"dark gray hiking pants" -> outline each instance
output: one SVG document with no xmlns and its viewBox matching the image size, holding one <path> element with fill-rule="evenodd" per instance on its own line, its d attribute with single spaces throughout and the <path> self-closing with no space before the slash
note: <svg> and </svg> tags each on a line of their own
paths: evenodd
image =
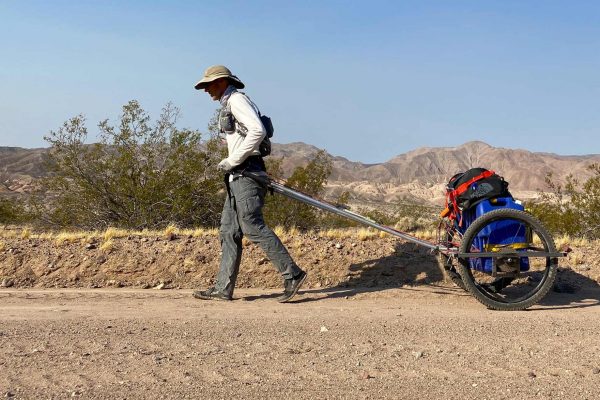
<svg viewBox="0 0 600 400">
<path fill-rule="evenodd" d="M 265 225 L 262 213 L 266 189 L 253 179 L 246 177 L 239 177 L 232 182 L 229 182 L 228 195 L 225 201 L 221 219 L 220 236 L 222 252 L 222 256 L 215 289 L 223 293 L 232 295 L 240 266 L 242 251 L 242 238 L 244 234 L 251 241 L 260 245 L 268 257 L 285 279 L 289 279 L 299 274 L 301 270 L 292 259 L 289 253 L 280 240 L 270 228 Z"/>
</svg>

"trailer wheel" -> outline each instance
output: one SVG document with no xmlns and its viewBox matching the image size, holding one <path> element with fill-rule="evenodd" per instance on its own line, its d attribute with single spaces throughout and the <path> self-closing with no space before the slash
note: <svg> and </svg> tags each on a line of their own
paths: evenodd
<svg viewBox="0 0 600 400">
<path fill-rule="evenodd" d="M 459 248 L 459 262 L 457 267 L 465 287 L 477 300 L 491 309 L 512 311 L 525 309 L 537 303 L 546 295 L 553 285 L 558 265 L 558 258 L 549 255 L 556 252 L 555 244 L 551 236 L 539 220 L 526 212 L 512 209 L 498 209 L 485 214 L 475 220 L 465 232 Z M 497 252 L 498 256 L 490 257 L 460 256 L 461 253 Z M 501 244 L 493 243 L 498 238 L 489 232 L 501 232 L 501 237 L 510 239 Z M 507 254 L 516 252 L 528 257 L 500 256 L 503 252 Z M 486 270 L 493 263 L 493 271 Z"/>
</svg>

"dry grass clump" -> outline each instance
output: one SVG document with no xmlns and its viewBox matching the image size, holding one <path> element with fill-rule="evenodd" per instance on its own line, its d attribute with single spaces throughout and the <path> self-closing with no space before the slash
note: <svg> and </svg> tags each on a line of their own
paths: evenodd
<svg viewBox="0 0 600 400">
<path fill-rule="evenodd" d="M 82 232 L 84 233 L 80 239 L 83 243 L 91 243 L 95 242 L 96 239 L 100 237 L 100 233 L 97 231 L 92 231 L 90 232 Z"/>
<path fill-rule="evenodd" d="M 13 229 L 9 227 L 5 226 L 3 226 L 0 230 L 0 237 L 6 238 L 8 239 L 16 237 L 21 231 L 22 230 Z"/>
<path fill-rule="evenodd" d="M 567 245 L 571 247 L 584 247 L 589 246 L 593 243 L 589 239 L 583 238 L 574 238 L 567 236 L 560 236 L 562 237 L 558 237 L 554 238 L 557 248 Z"/>
<path fill-rule="evenodd" d="M 199 233 L 195 232 L 199 229 L 180 229 L 182 230 L 178 230 L 178 233 L 182 235 L 187 236 L 198 237 L 202 235 L 202 234 L 198 232 Z"/>
<path fill-rule="evenodd" d="M 3 225 L 5 226 L 0 227 L 0 238 L 12 239 L 16 238 L 25 239 L 35 238 L 37 235 L 33 234 L 30 227 L 16 226 L 9 226 Z"/>
<path fill-rule="evenodd" d="M 354 239 L 362 241 L 371 240 L 375 239 L 379 237 L 384 237 L 388 235 L 387 233 L 368 227 L 370 228 L 344 228 L 330 229 L 322 231 L 317 232 L 317 236 L 324 238 L 340 240 L 345 239 Z"/>
<path fill-rule="evenodd" d="M 279 237 L 282 238 L 282 237 L 286 232 L 285 228 L 282 226 L 275 226 L 273 229 L 274 233 Z"/>
<path fill-rule="evenodd" d="M 435 240 L 437 237 L 437 230 L 435 229 L 420 229 L 413 232 L 411 233 L 412 235 L 424 240 Z"/>
<path fill-rule="evenodd" d="M 218 235 L 219 231 L 218 228 L 197 228 L 193 229 L 184 229 L 178 230 L 175 232 L 181 235 L 196 237 L 209 236 L 213 236 Z"/>
<path fill-rule="evenodd" d="M 356 232 L 356 236 L 358 240 L 364 241 L 371 240 L 377 237 L 378 231 L 375 230 L 370 228 L 361 228 Z"/>
<path fill-rule="evenodd" d="M 164 230 L 164 235 L 167 236 L 175 235 L 180 232 L 179 231 L 178 227 L 174 224 L 169 224 Z"/>
<path fill-rule="evenodd" d="M 273 232 L 279 237 L 282 242 L 286 244 L 293 240 L 294 238 L 299 236 L 301 234 L 300 230 L 295 227 L 290 228 L 288 229 L 282 226 L 274 226 L 276 227 L 272 228 Z"/>
<path fill-rule="evenodd" d="M 113 242 L 112 238 L 105 241 L 101 244 L 99 248 L 101 251 L 108 252 L 114 249 L 115 245 L 114 240 Z"/>
<path fill-rule="evenodd" d="M 213 228 L 205 230 L 204 229 L 205 234 L 212 236 L 218 236 L 219 234 L 219 229 L 217 228 Z"/>
<path fill-rule="evenodd" d="M 104 231 L 103 238 L 105 242 L 109 241 L 114 238 L 118 238 L 130 236 L 133 232 L 133 231 L 122 229 L 109 227 L 105 232 Z"/>
<path fill-rule="evenodd" d="M 352 236 L 352 232 L 348 229 L 327 229 L 329 230 L 320 231 L 316 234 L 320 237 L 330 239 L 343 239 L 348 238 Z"/>
<path fill-rule="evenodd" d="M 564 245 L 566 244 L 571 245 L 572 241 L 568 236 L 562 235 L 564 236 L 560 236 L 554 237 L 554 241 L 557 248 L 559 248 Z"/>
<path fill-rule="evenodd" d="M 572 248 L 577 247 L 586 247 L 591 245 L 593 241 L 585 238 L 574 238 L 567 235 L 557 236 L 553 237 L 554 242 L 557 249 L 559 250 L 564 247 L 568 247 Z M 536 233 L 533 237 L 533 244 L 542 246 L 541 239 Z"/>
<path fill-rule="evenodd" d="M 191 228 L 181 229 L 174 224 L 170 224 L 163 230 L 162 234 L 167 237 L 175 235 L 178 236 L 189 236 L 194 237 L 211 236 L 215 236 L 219 235 L 219 228 L 205 228 L 201 227 L 197 228 Z M 153 232 L 146 230 L 141 232 L 142 237 L 143 235 L 151 236 Z"/>
<path fill-rule="evenodd" d="M 4 242 L 0 241 L 0 252 L 5 250 L 6 248 L 6 244 Z"/>
<path fill-rule="evenodd" d="M 78 241 L 80 241 L 85 238 L 89 236 L 89 232 L 60 232 L 54 236 L 54 241 L 59 245 L 71 243 Z"/>
<path fill-rule="evenodd" d="M 569 254 L 569 260 L 571 264 L 576 265 L 580 265 L 585 263 L 586 259 L 585 255 L 581 253 L 577 252 L 573 252 Z"/>
</svg>

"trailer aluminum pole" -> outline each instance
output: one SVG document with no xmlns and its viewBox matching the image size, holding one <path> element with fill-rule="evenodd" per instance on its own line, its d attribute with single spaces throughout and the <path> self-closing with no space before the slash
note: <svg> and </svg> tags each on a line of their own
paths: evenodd
<svg viewBox="0 0 600 400">
<path fill-rule="evenodd" d="M 367 218 L 342 208 L 318 200 L 273 181 L 269 177 L 265 175 L 245 171 L 241 174 L 256 180 L 275 192 L 326 211 L 342 216 L 357 222 L 374 228 L 380 230 L 389 234 L 428 248 L 435 251 L 446 251 L 451 250 L 444 246 L 440 246 L 424 240 L 420 239 L 386 226 L 378 224 Z"/>
</svg>

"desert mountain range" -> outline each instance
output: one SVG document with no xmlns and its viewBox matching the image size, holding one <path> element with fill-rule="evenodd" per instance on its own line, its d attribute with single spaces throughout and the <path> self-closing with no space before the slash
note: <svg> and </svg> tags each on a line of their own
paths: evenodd
<svg viewBox="0 0 600 400">
<path fill-rule="evenodd" d="M 401 198 L 408 198 L 442 204 L 444 196 L 444 188 L 448 179 L 455 174 L 474 167 L 482 167 L 493 170 L 504 177 L 509 183 L 509 188 L 515 197 L 526 199 L 535 198 L 539 190 L 546 189 L 544 179 L 547 173 L 551 173 L 561 182 L 570 173 L 583 180 L 591 175 L 586 168 L 589 164 L 600 162 L 600 154 L 577 156 L 564 156 L 546 153 L 536 153 L 519 149 L 496 148 L 480 141 L 472 141 L 456 147 L 423 147 L 397 156 L 383 163 L 369 164 L 354 162 L 338 156 L 333 156 L 333 171 L 328 182 L 328 195 L 334 197 L 343 191 L 348 190 L 355 196 L 354 200 L 369 203 L 389 203 Z M 319 149 L 300 142 L 274 146 L 274 156 L 284 157 L 284 169 L 288 172 L 295 166 L 304 162 Z"/>
<path fill-rule="evenodd" d="M 534 198 L 539 190 L 546 189 L 544 179 L 547 173 L 552 173 L 558 181 L 562 181 L 569 173 L 584 181 L 591 174 L 585 168 L 592 163 L 600 163 L 600 154 L 565 156 L 547 153 L 538 153 L 520 149 L 497 148 L 479 141 L 472 141 L 456 147 L 423 147 L 397 156 L 385 162 L 373 164 L 367 164 L 332 155 L 333 169 L 327 187 L 326 198 L 334 199 L 344 191 L 350 191 L 353 204 L 375 205 L 394 202 L 401 198 L 418 200 L 441 204 L 443 200 L 445 182 L 454 174 L 476 166 L 494 170 L 509 182 L 509 188 L 515 196 L 523 199 Z M 3 181 L 12 180 L 11 191 L 26 192 L 35 180 L 46 175 L 43 159 L 48 149 L 28 149 L 12 147 L 0 147 L 0 177 Z M 297 166 L 305 164 L 319 149 L 314 146 L 298 142 L 273 145 L 273 157 L 282 157 L 284 170 L 287 175 Z M 7 190 L 0 185 L 0 191 Z"/>
</svg>

